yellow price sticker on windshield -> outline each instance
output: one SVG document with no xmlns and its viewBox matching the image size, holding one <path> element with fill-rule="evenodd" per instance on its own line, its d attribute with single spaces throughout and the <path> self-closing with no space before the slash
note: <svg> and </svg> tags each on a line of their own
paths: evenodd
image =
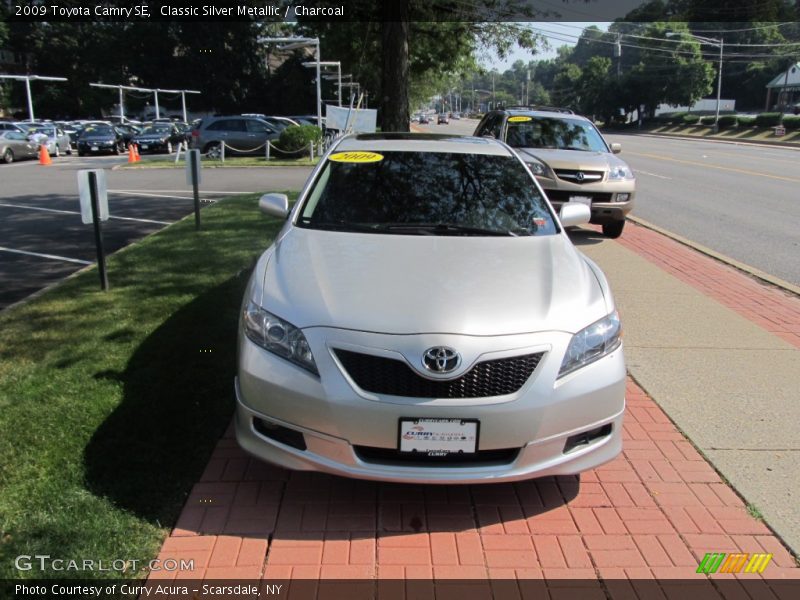
<svg viewBox="0 0 800 600">
<path fill-rule="evenodd" d="M 508 122 L 527 122 L 532 120 L 532 117 L 528 116 L 511 116 L 513 117 L 509 117 Z"/>
<path fill-rule="evenodd" d="M 335 153 L 329 156 L 329 160 L 336 162 L 353 163 L 365 163 L 378 162 L 384 159 L 383 155 L 377 153 L 365 151 L 349 151 Z"/>
</svg>

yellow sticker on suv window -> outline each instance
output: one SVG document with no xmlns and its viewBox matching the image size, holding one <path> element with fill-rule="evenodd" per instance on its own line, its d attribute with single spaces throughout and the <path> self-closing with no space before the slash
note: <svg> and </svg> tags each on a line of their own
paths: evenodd
<svg viewBox="0 0 800 600">
<path fill-rule="evenodd" d="M 513 117 L 509 117 L 508 122 L 527 122 L 532 120 L 532 117 L 528 116 L 511 116 Z"/>
<path fill-rule="evenodd" d="M 378 162 L 384 159 L 383 155 L 377 153 L 365 151 L 350 151 L 346 152 L 340 152 L 329 155 L 329 160 L 336 162 L 353 163 L 363 163 Z"/>
</svg>

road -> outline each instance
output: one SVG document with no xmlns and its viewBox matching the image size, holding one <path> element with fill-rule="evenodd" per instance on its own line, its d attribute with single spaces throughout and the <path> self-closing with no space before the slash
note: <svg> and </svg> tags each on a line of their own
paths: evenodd
<svg viewBox="0 0 800 600">
<path fill-rule="evenodd" d="M 110 218 L 103 226 L 105 251 L 111 253 L 193 212 L 191 189 L 186 183 L 183 169 L 110 169 L 125 162 L 125 157 L 61 157 L 50 167 L 40 166 L 35 160 L 1 166 L 0 213 L 0 309 L 5 307 L 95 261 L 96 257 L 92 227 L 81 222 L 77 188 L 77 170 L 91 168 L 106 169 Z M 300 189 L 311 168 L 249 169 L 225 168 L 207 169 L 202 171 L 201 198 L 203 206 L 229 194 Z"/>
<path fill-rule="evenodd" d="M 606 136 L 609 141 L 623 144 L 621 157 L 629 163 L 637 177 L 637 204 L 632 214 L 731 258 L 796 285 L 800 285 L 800 235 L 797 228 L 800 223 L 800 151 L 788 148 L 728 144 L 698 140 L 683 140 L 616 134 Z M 462 119 L 449 124 L 421 126 L 427 131 L 472 134 L 478 121 Z"/>
</svg>

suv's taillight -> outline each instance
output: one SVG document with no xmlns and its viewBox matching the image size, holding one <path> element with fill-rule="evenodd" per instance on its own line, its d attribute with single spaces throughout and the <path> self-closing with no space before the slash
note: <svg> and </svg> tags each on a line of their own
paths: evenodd
<svg viewBox="0 0 800 600">
<path fill-rule="evenodd" d="M 200 137 L 200 134 L 198 129 L 194 129 L 191 133 L 192 137 L 196 137 L 194 138 Z"/>
</svg>

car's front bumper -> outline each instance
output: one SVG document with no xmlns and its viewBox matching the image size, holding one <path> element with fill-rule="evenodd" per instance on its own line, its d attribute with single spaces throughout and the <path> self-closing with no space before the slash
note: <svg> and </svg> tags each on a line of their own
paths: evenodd
<svg viewBox="0 0 800 600">
<path fill-rule="evenodd" d="M 622 347 L 596 362 L 556 381 L 556 376 L 570 336 L 537 334 L 474 340 L 464 336 L 388 336 L 318 329 L 306 331 L 321 375 L 320 379 L 264 350 L 244 338 L 239 341 L 239 376 L 236 380 L 236 435 L 242 449 L 264 460 L 290 469 L 320 471 L 357 478 L 401 482 L 438 483 L 471 483 L 511 481 L 543 476 L 572 474 L 591 469 L 615 458 L 621 450 L 624 405 L 625 371 Z M 546 353 L 525 385 L 517 393 L 491 398 L 429 399 L 380 396 L 358 389 L 340 365 L 330 348 L 356 348 L 385 353 L 381 348 L 394 347 L 405 357 L 410 349 L 426 348 L 437 342 L 466 350 L 465 362 L 490 354 L 500 356 L 541 350 Z M 511 458 L 450 464 L 399 461 L 366 454 L 364 449 L 397 451 L 399 418 L 472 418 L 480 420 L 479 451 L 515 450 Z M 608 425 L 610 430 L 592 441 L 565 452 L 568 438 Z M 265 435 L 264 428 L 277 426 L 302 439 L 301 446 L 279 442 L 280 436 Z M 321 332 L 333 333 L 333 340 Z"/>
<path fill-rule="evenodd" d="M 634 207 L 636 193 L 635 186 L 635 180 L 607 181 L 585 184 L 577 184 L 565 181 L 557 177 L 553 178 L 537 176 L 537 180 L 541 185 L 557 212 L 563 203 L 571 201 L 575 197 L 591 198 L 591 222 L 600 224 L 612 221 L 624 220 L 627 214 L 631 212 Z"/>
</svg>

